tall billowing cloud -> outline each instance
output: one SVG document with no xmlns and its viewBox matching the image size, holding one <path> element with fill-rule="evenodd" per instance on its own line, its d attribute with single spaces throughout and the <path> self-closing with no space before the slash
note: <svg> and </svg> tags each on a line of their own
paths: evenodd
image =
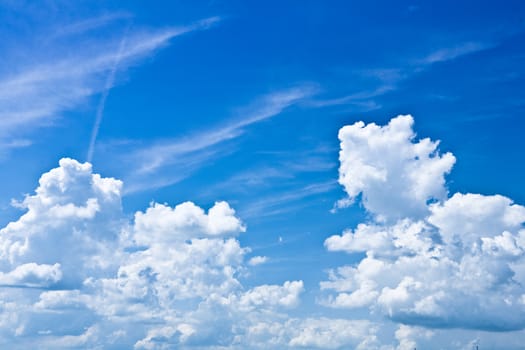
<svg viewBox="0 0 525 350">
<path fill-rule="evenodd" d="M 357 264 L 342 266 L 330 271 L 329 279 L 321 283 L 321 288 L 330 293 L 323 303 L 334 308 L 367 309 L 373 314 L 385 316 L 398 323 L 429 328 L 453 328 L 496 331 L 520 330 L 525 328 L 525 208 L 505 196 L 456 193 L 448 197 L 444 178 L 456 160 L 451 153 L 439 154 L 438 143 L 427 139 L 415 140 L 412 116 L 398 116 L 384 126 L 359 122 L 341 129 L 340 182 L 352 200 L 359 197 L 367 211 L 372 214 L 371 220 L 325 240 L 325 247 L 330 251 L 366 254 Z M 400 348 L 414 348 L 413 340 L 409 339 L 410 329 L 403 325 L 396 334 L 400 342 Z"/>
<path fill-rule="evenodd" d="M 352 125 L 343 127 L 339 132 L 339 138 L 341 142 L 339 183 L 343 185 L 351 201 L 361 194 L 363 203 L 366 209 L 375 216 L 378 221 L 395 220 L 408 216 L 413 217 L 421 217 L 428 213 L 427 201 L 440 200 L 446 197 L 445 181 L 444 177 L 451 169 L 456 160 L 450 152 L 440 156 L 436 150 L 440 142 L 434 142 L 427 138 L 414 142 L 415 135 L 412 129 L 413 121 L 412 116 L 400 116 L 391 120 L 388 125 L 382 127 L 373 123 L 366 125 L 362 122 L 358 122 Z"/>
<path fill-rule="evenodd" d="M 60 160 L 60 167 L 52 170 L 42 176 L 34 195 L 28 196 L 17 205 L 28 211 L 18 219 L 0 230 L 0 264 L 2 271 L 0 282 L 5 285 L 22 285 L 48 287 L 58 285 L 74 288 L 79 286 L 83 279 L 93 273 L 107 269 L 113 263 L 110 258 L 117 246 L 122 217 L 120 195 L 122 184 L 119 180 L 104 178 L 92 173 L 91 164 L 81 164 L 71 159 Z"/>
<path fill-rule="evenodd" d="M 288 320 L 287 311 L 298 307 L 304 287 L 302 281 L 285 281 L 281 284 L 243 287 L 240 277 L 247 269 L 249 248 L 242 247 L 236 236 L 246 231 L 246 227 L 227 202 L 217 202 L 207 211 L 188 201 L 172 207 L 165 204 L 152 203 L 148 209 L 136 213 L 132 221 L 127 220 L 121 209 L 122 181 L 93 174 L 91 165 L 66 158 L 61 160 L 58 167 L 42 175 L 35 193 L 27 196 L 17 205 L 26 211 L 23 215 L 0 230 L 0 343 L 11 348 L 31 348 L 58 349 L 62 348 L 161 349 L 177 347 L 205 347 L 258 348 L 267 346 L 259 339 L 264 334 L 269 333 L 278 348 L 311 343 L 313 334 L 327 327 L 328 322 L 344 326 L 344 321 Z M 359 321 L 354 323 L 355 329 L 329 341 L 334 344 L 359 343 L 373 336 Z M 308 328 L 296 329 L 298 324 Z"/>
<path fill-rule="evenodd" d="M 208 209 L 187 201 L 174 206 L 155 203 L 129 217 L 123 213 L 121 202 L 123 182 L 94 174 L 90 164 L 65 158 L 59 161 L 59 166 L 42 175 L 35 192 L 15 204 L 25 211 L 19 218 L 0 229 L 0 347 L 56 349 L 100 348 L 109 349 L 247 349 L 412 349 L 417 346 L 468 349 L 481 341 L 488 347 L 497 348 L 503 339 L 507 349 L 520 349 L 525 332 L 525 208 L 502 195 L 448 194 L 444 181 L 455 160 L 451 154 L 440 154 L 434 140 L 416 140 L 411 116 L 394 118 L 387 126 L 356 124 L 342 129 L 340 136 L 342 142 L 340 180 L 353 201 L 360 200 L 371 215 L 368 221 L 325 240 L 327 250 L 347 252 L 358 262 L 333 269 L 321 284 L 321 306 L 312 313 L 313 305 L 303 306 L 304 283 L 300 280 L 284 280 L 276 284 L 246 285 L 244 277 L 267 257 L 251 256 L 250 247 L 243 247 L 238 238 L 248 229 L 228 202 L 217 202 Z M 513 331 L 515 342 L 508 341 L 508 332 Z M 387 145 L 399 147 L 400 151 L 394 153 Z M 339 309 L 332 318 L 333 308 Z"/>
</svg>

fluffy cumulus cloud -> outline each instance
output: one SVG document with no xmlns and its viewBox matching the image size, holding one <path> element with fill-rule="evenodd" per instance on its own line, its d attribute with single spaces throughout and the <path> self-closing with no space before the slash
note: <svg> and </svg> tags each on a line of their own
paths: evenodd
<svg viewBox="0 0 525 350">
<path fill-rule="evenodd" d="M 446 197 L 445 181 L 444 177 L 451 169 L 456 160 L 450 152 L 439 156 L 437 149 L 439 142 L 434 142 L 427 138 L 413 142 L 415 135 L 412 129 L 413 121 L 412 116 L 406 115 L 392 119 L 386 126 L 379 126 L 373 123 L 366 125 L 362 122 L 343 127 L 339 132 L 339 138 L 341 142 L 339 182 L 345 189 L 351 201 L 362 194 L 362 201 L 366 209 L 375 216 L 378 221 L 391 221 L 408 216 L 413 217 L 421 217 L 427 214 L 427 202 L 435 200 L 440 200 Z M 349 206 L 349 200 L 339 202 Z"/>
<path fill-rule="evenodd" d="M 264 263 L 268 258 L 261 256 L 246 258 L 251 249 L 242 246 L 236 237 L 247 229 L 227 202 L 218 202 L 206 210 L 189 201 L 175 206 L 153 203 L 144 211 L 137 212 L 131 220 L 123 213 L 121 204 L 122 182 L 93 173 L 91 165 L 70 159 L 61 159 L 58 167 L 42 175 L 35 193 L 14 204 L 24 210 L 23 215 L 0 230 L 0 345 L 15 349 L 33 348 L 50 349 L 102 348 L 107 349 L 244 348 L 268 348 L 269 344 L 276 348 L 336 348 L 375 341 L 375 329 L 365 321 L 290 317 L 288 313 L 299 307 L 304 289 L 303 281 L 284 281 L 280 284 L 244 287 L 242 281 L 248 267 Z"/>
<path fill-rule="evenodd" d="M 291 318 L 280 322 L 257 322 L 249 328 L 247 336 L 249 337 L 252 345 L 270 349 L 288 347 L 304 349 L 316 349 L 320 348 L 327 349 L 355 349 L 359 350 L 372 349 L 379 349 L 379 343 L 376 336 L 377 328 L 373 323 L 365 320 L 356 320 L 325 318 Z"/>
<path fill-rule="evenodd" d="M 525 329 L 525 208 L 505 196 L 465 193 L 446 194 L 445 177 L 456 160 L 451 153 L 440 154 L 437 142 L 426 139 L 417 140 L 412 129 L 413 119 L 409 116 L 398 116 L 384 126 L 359 122 L 341 129 L 340 180 L 351 200 L 360 199 L 371 216 L 369 221 L 326 239 L 325 246 L 329 251 L 341 251 L 361 257 L 356 263 L 335 268 L 329 272 L 328 280 L 321 282 L 321 289 L 327 293 L 321 303 L 330 307 L 352 310 L 366 309 L 373 315 L 385 317 L 403 326 L 395 333 L 400 349 L 414 349 L 418 339 L 432 338 L 432 333 L 424 330 L 450 328 L 497 332 L 502 331 L 517 331 Z"/>
<path fill-rule="evenodd" d="M 0 265 L 1 269 L 0 282 L 5 285 L 17 285 L 77 288 L 85 278 L 94 273 L 98 273 L 111 268 L 113 259 L 108 258 L 113 255 L 118 242 L 118 236 L 122 218 L 121 211 L 120 193 L 122 185 L 120 181 L 110 178 L 102 178 L 98 175 L 92 174 L 91 165 L 79 163 L 70 159 L 62 159 L 58 168 L 52 170 L 41 177 L 34 195 L 26 196 L 24 200 L 16 204 L 27 211 L 17 220 L 0 229 Z"/>
<path fill-rule="evenodd" d="M 129 217 L 121 207 L 122 181 L 94 174 L 90 164 L 62 158 L 58 167 L 42 175 L 34 193 L 13 204 L 25 211 L 19 218 L 0 229 L 0 347 L 52 349 L 102 348 L 107 349 L 352 349 L 401 350 L 419 348 L 470 349 L 479 343 L 491 348 L 520 349 L 525 335 L 525 208 L 502 195 L 448 193 L 445 180 L 455 161 L 453 154 L 438 152 L 438 142 L 416 138 L 411 116 L 399 116 L 384 126 L 360 123 L 341 128 L 340 181 L 349 195 L 339 205 L 360 201 L 369 214 L 367 221 L 325 239 L 326 250 L 350 253 L 349 264 L 332 269 L 318 291 L 313 290 L 320 305 L 304 305 L 305 284 L 300 280 L 283 280 L 276 284 L 246 285 L 251 269 L 272 260 L 265 256 L 250 256 L 251 248 L 242 246 L 238 238 L 248 230 L 229 203 L 220 201 L 205 209 L 189 201 L 173 206 L 155 203 Z"/>
</svg>

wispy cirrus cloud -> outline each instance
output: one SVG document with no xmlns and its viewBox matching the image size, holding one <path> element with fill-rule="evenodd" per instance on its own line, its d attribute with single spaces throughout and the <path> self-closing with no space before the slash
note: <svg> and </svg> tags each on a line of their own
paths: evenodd
<svg viewBox="0 0 525 350">
<path fill-rule="evenodd" d="M 324 175 L 330 172 L 336 168 L 336 164 L 332 156 L 335 150 L 324 146 L 320 146 L 300 152 L 286 151 L 269 152 L 263 151 L 257 152 L 257 156 L 260 160 L 260 165 L 238 172 L 226 179 L 201 190 L 201 195 L 206 198 L 215 196 L 219 193 L 249 195 L 251 199 L 258 194 L 267 195 L 270 190 L 282 191 L 287 192 L 304 186 L 303 176 L 309 174 Z"/>
<path fill-rule="evenodd" d="M 469 41 L 454 46 L 437 49 L 419 61 L 424 65 L 442 62 L 449 61 L 459 57 L 487 49 L 493 46 L 493 44 L 487 42 L 483 42 Z"/>
<path fill-rule="evenodd" d="M 358 110 L 364 112 L 376 109 L 381 106 L 372 99 L 376 97 L 380 96 L 389 91 L 393 90 L 393 87 L 388 84 L 384 84 L 373 90 L 367 91 L 362 91 L 350 94 L 345 96 L 325 99 L 320 99 L 308 101 L 307 105 L 315 108 L 319 108 L 332 106 L 345 105 L 350 105 L 354 106 Z"/>
<path fill-rule="evenodd" d="M 289 89 L 271 93 L 263 96 L 247 106 L 238 109 L 237 113 L 242 117 L 232 119 L 227 123 L 194 133 L 188 136 L 169 140 L 159 141 L 146 146 L 138 147 L 130 152 L 125 157 L 128 163 L 132 164 L 133 169 L 131 177 L 126 180 L 130 185 L 125 192 L 135 192 L 151 188 L 157 188 L 178 182 L 190 175 L 197 169 L 203 166 L 213 157 L 217 157 L 219 153 L 226 153 L 232 151 L 224 145 L 229 141 L 237 138 L 243 134 L 245 129 L 251 125 L 276 116 L 287 108 L 297 104 L 315 93 L 316 88 L 308 84 Z M 167 178 L 162 178 L 163 171 L 169 168 L 172 175 Z M 151 177 L 155 177 L 156 181 L 151 181 Z"/>
<path fill-rule="evenodd" d="M 103 116 L 105 105 L 109 92 L 115 81 L 115 78 L 119 64 L 122 58 L 123 51 L 126 44 L 127 36 L 127 29 L 120 43 L 118 52 L 115 57 L 113 65 L 110 70 L 108 74 L 104 88 L 97 109 L 95 122 L 92 131 L 88 150 L 87 155 L 87 161 L 91 162 L 92 160 L 95 144 Z"/>
<path fill-rule="evenodd" d="M 245 127 L 275 116 L 282 112 L 286 108 L 311 95 L 314 91 L 312 87 L 308 86 L 302 86 L 286 90 L 273 93 L 264 96 L 251 105 L 240 110 L 244 114 L 242 118 L 230 122 L 224 125 L 197 133 L 185 138 L 162 142 L 138 151 L 135 155 L 139 160 L 140 165 L 139 172 L 145 173 L 155 171 L 160 167 L 176 160 L 176 158 L 187 154 L 207 149 L 222 142 L 238 137 L 243 133 Z"/>
<path fill-rule="evenodd" d="M 299 207 L 304 207 L 306 205 L 304 199 L 325 193 L 337 188 L 337 182 L 330 180 L 322 182 L 315 183 L 299 188 L 261 198 L 247 204 L 244 210 L 240 210 L 241 215 L 246 218 L 262 217 L 275 215 L 296 210 Z"/>
<path fill-rule="evenodd" d="M 51 36 L 51 39 L 58 37 L 70 36 L 71 35 L 83 34 L 89 31 L 98 29 L 116 21 L 121 20 L 129 20 L 133 18 L 132 14 L 125 12 L 116 12 L 112 13 L 108 13 L 74 22 L 74 23 L 62 26 L 55 31 Z"/>
<path fill-rule="evenodd" d="M 88 31 L 97 26 L 107 25 L 109 21 L 120 19 L 121 15 L 105 15 L 100 18 L 94 18 L 76 25 L 71 25 L 62 35 L 75 34 L 68 46 L 54 40 L 51 34 L 46 48 L 54 52 L 53 57 L 38 56 L 39 48 L 35 48 L 36 56 L 21 62 L 11 60 L 12 70 L 0 76 L 0 138 L 1 144 L 12 144 L 14 140 L 21 138 L 37 128 L 52 125 L 65 112 L 84 102 L 90 96 L 109 90 L 115 83 L 115 79 L 105 79 L 115 68 L 115 62 L 118 61 L 119 70 L 125 70 L 169 43 L 175 37 L 193 31 L 206 29 L 221 19 L 217 17 L 208 18 L 185 26 L 157 29 L 144 29 L 134 28 L 129 30 L 123 46 L 121 36 L 96 36 L 82 35 L 82 31 Z M 124 33 L 125 28 L 118 28 L 113 31 Z M 5 60 L 10 61 L 9 56 Z"/>
<path fill-rule="evenodd" d="M 346 105 L 351 106 L 356 111 L 365 112 L 377 109 L 382 106 L 376 99 L 385 94 L 396 90 L 402 82 L 413 76 L 429 69 L 435 64 L 449 61 L 493 47 L 495 43 L 480 41 L 467 41 L 444 47 L 440 47 L 432 50 L 428 53 L 423 53 L 417 58 L 407 58 L 402 61 L 402 65 L 394 65 L 385 67 L 369 68 L 358 70 L 354 73 L 360 80 L 364 80 L 363 85 L 369 85 L 373 87 L 363 89 L 362 86 L 355 92 L 343 96 L 330 98 L 319 98 L 308 101 L 308 105 L 315 108 Z"/>
</svg>

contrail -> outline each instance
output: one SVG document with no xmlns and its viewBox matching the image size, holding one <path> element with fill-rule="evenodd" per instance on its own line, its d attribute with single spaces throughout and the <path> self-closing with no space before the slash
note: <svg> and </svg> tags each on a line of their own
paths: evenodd
<svg viewBox="0 0 525 350">
<path fill-rule="evenodd" d="M 94 126 L 92 130 L 89 146 L 87 154 L 87 162 L 92 162 L 92 160 L 95 144 L 102 119 L 106 101 L 110 90 L 114 83 L 116 72 L 121 59 L 126 42 L 129 27 L 128 26 L 119 45 L 119 49 L 105 83 L 102 95 L 99 102 L 96 113 L 96 117 Z"/>
</svg>

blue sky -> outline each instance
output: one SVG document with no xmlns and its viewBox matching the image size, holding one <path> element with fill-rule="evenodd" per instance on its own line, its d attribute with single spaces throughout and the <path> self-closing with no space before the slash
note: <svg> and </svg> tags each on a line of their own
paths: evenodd
<svg viewBox="0 0 525 350">
<path fill-rule="evenodd" d="M 0 343 L 11 348 L 204 349 L 412 349 L 416 347 L 435 349 L 522 349 L 525 341 L 525 214 L 524 161 L 525 5 L 521 2 L 376 1 L 364 3 L 341 1 L 208 1 L 124 2 L 0 1 L 2 64 L 0 68 L 0 276 Z"/>
</svg>

